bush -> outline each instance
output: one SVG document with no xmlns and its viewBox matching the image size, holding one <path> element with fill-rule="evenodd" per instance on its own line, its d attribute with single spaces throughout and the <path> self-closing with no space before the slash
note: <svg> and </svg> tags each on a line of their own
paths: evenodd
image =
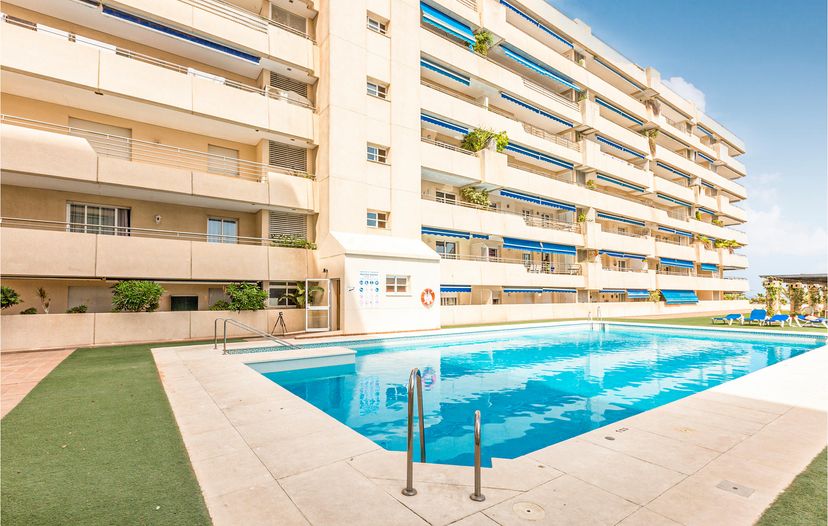
<svg viewBox="0 0 828 526">
<path fill-rule="evenodd" d="M 464 201 L 483 207 L 490 207 L 489 191 L 483 189 L 479 190 L 472 187 L 465 187 L 460 190 L 461 196 Z"/>
<path fill-rule="evenodd" d="M 82 304 L 74 307 L 72 307 L 66 310 L 66 313 L 86 313 L 88 309 L 87 305 Z"/>
<path fill-rule="evenodd" d="M 495 140 L 497 152 L 502 152 L 510 142 L 505 131 L 497 133 L 491 130 L 479 128 L 475 128 L 467 133 L 464 137 L 461 144 L 462 148 L 473 152 L 477 152 L 487 147 L 490 140 Z"/>
<path fill-rule="evenodd" d="M 9 308 L 23 302 L 19 295 L 15 290 L 11 288 L 3 285 L 0 289 L 0 308 L 4 309 Z"/>
<path fill-rule="evenodd" d="M 596 189 L 596 185 L 594 180 L 587 180 L 585 184 L 586 188 L 591 190 L 595 190 Z"/>
<path fill-rule="evenodd" d="M 229 302 L 225 300 L 221 299 L 215 302 L 214 304 L 209 307 L 209 310 L 214 311 L 220 311 L 231 310 L 231 306 Z"/>
<path fill-rule="evenodd" d="M 114 311 L 119 312 L 152 312 L 158 309 L 160 298 L 166 290 L 155 282 L 138 280 L 126 280 L 118 283 L 112 287 L 113 291 L 113 297 L 112 302 Z"/>
<path fill-rule="evenodd" d="M 228 310 L 242 311 L 243 310 L 260 310 L 265 308 L 265 303 L 268 293 L 255 283 L 240 283 L 229 284 L 226 288 L 226 291 L 230 299 Z"/>
<path fill-rule="evenodd" d="M 478 53 L 487 57 L 489 49 L 493 43 L 493 38 L 490 32 L 485 30 L 481 30 L 474 34 L 475 38 L 475 42 L 472 46 L 473 50 Z"/>
<path fill-rule="evenodd" d="M 310 250 L 314 250 L 317 248 L 315 243 L 313 243 L 299 236 L 288 234 L 272 234 L 270 237 L 272 246 L 295 248 L 302 248 Z"/>
<path fill-rule="evenodd" d="M 31 307 L 21 311 L 21 313 L 19 314 L 29 315 L 33 314 L 37 314 L 37 310 L 35 307 Z"/>
</svg>

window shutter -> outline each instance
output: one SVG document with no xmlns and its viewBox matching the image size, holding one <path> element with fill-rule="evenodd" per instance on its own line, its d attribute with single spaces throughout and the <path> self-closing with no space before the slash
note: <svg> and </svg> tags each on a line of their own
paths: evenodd
<svg viewBox="0 0 828 526">
<path fill-rule="evenodd" d="M 307 215 L 295 214 L 271 211 L 269 214 L 269 233 L 270 237 L 286 235 L 303 239 L 307 239 Z"/>
<path fill-rule="evenodd" d="M 275 5 L 271 5 L 271 19 L 280 24 L 291 28 L 301 33 L 305 34 L 307 30 L 307 23 L 305 18 Z"/>
<path fill-rule="evenodd" d="M 269 165 L 294 170 L 307 172 L 307 150 L 303 148 L 288 145 L 274 141 L 269 141 Z"/>
<path fill-rule="evenodd" d="M 308 94 L 308 85 L 304 83 L 276 73 L 272 72 L 270 74 L 270 87 L 281 90 L 290 91 L 302 96 L 302 97 L 307 98 Z"/>
</svg>

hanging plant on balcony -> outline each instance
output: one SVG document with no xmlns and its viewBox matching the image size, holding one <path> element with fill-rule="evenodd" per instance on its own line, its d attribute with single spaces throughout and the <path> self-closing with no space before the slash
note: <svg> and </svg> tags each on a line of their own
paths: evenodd
<svg viewBox="0 0 828 526">
<path fill-rule="evenodd" d="M 713 244 L 710 238 L 707 237 L 703 235 L 696 234 L 695 239 L 700 242 L 707 248 L 712 248 Z"/>
<path fill-rule="evenodd" d="M 594 190 L 596 189 L 596 186 L 595 181 L 590 179 L 586 181 L 585 186 L 587 189 Z"/>
<path fill-rule="evenodd" d="M 656 98 L 651 98 L 644 101 L 645 107 L 656 117 L 660 116 L 661 104 Z"/>
<path fill-rule="evenodd" d="M 462 148 L 473 152 L 477 152 L 487 147 L 493 140 L 497 151 L 502 152 L 510 142 L 507 133 L 504 131 L 497 133 L 489 129 L 475 128 L 467 133 L 464 137 L 461 144 Z"/>
<path fill-rule="evenodd" d="M 696 210 L 694 214 L 695 219 L 698 220 L 702 220 L 702 213 L 698 210 Z"/>
<path fill-rule="evenodd" d="M 577 222 L 580 223 L 585 223 L 587 219 L 587 216 L 585 212 L 579 212 L 577 218 Z"/>
<path fill-rule="evenodd" d="M 723 227 L 724 225 L 723 221 L 720 219 L 717 218 L 712 220 L 712 223 L 717 226 Z"/>
<path fill-rule="evenodd" d="M 642 132 L 648 139 L 649 146 L 650 152 L 653 158 L 657 157 L 656 156 L 656 149 L 657 145 L 656 140 L 659 134 L 659 130 L 654 128 L 652 129 L 646 130 Z"/>
<path fill-rule="evenodd" d="M 485 190 L 479 190 L 469 186 L 461 188 L 460 192 L 462 199 L 467 202 L 483 207 L 490 207 L 489 191 Z"/>
<path fill-rule="evenodd" d="M 654 290 L 649 292 L 649 301 L 654 302 L 659 302 L 662 300 L 661 295 L 661 291 L 659 290 Z"/>
<path fill-rule="evenodd" d="M 493 43 L 493 38 L 490 32 L 484 29 L 482 29 L 474 34 L 475 38 L 475 42 L 472 46 L 472 48 L 475 52 L 487 57 L 489 50 Z"/>
</svg>

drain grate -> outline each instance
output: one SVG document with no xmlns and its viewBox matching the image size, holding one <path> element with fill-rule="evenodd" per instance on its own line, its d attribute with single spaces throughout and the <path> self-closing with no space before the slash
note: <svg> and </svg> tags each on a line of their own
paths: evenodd
<svg viewBox="0 0 828 526">
<path fill-rule="evenodd" d="M 748 497 L 752 495 L 755 491 L 754 489 L 726 480 L 722 480 L 716 487 L 719 489 L 738 495 L 742 497 Z"/>
</svg>

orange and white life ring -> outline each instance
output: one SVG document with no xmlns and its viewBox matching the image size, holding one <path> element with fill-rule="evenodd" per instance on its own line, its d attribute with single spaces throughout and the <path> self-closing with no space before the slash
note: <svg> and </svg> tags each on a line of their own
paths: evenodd
<svg viewBox="0 0 828 526">
<path fill-rule="evenodd" d="M 433 290 L 429 288 L 427 288 L 422 291 L 421 296 L 421 303 L 426 307 L 430 307 L 435 303 L 436 296 Z"/>
</svg>

